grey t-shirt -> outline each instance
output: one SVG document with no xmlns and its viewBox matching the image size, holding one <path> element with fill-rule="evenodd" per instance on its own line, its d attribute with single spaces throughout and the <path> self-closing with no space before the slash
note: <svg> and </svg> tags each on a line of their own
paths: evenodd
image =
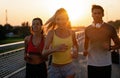
<svg viewBox="0 0 120 78">
<path fill-rule="evenodd" d="M 106 23 L 103 23 L 101 27 L 99 28 L 93 27 L 92 25 L 88 26 L 85 30 L 85 39 L 86 37 L 89 41 L 88 48 L 89 55 L 88 53 L 88 65 L 97 66 L 102 66 L 111 65 L 111 53 L 106 47 L 106 45 L 110 45 L 111 43 L 111 39 L 118 38 L 116 31 L 112 26 Z"/>
</svg>

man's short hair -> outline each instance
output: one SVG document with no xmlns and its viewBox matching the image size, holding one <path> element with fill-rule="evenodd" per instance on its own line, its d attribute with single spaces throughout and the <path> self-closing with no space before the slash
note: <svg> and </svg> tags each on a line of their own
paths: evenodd
<svg viewBox="0 0 120 78">
<path fill-rule="evenodd" d="M 98 5 L 92 5 L 92 7 L 91 11 L 93 12 L 94 9 L 101 9 L 101 10 L 104 15 L 104 10 L 102 6 Z"/>
</svg>

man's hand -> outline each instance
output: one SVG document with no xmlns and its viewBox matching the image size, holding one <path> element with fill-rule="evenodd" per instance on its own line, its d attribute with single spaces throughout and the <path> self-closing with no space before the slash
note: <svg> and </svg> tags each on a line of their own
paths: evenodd
<svg viewBox="0 0 120 78">
<path fill-rule="evenodd" d="M 84 56 L 87 56 L 88 55 L 88 51 L 86 49 L 83 53 Z"/>
</svg>

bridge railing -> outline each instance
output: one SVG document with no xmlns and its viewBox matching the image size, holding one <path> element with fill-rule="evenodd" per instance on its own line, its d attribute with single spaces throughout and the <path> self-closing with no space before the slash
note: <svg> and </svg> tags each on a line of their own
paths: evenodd
<svg viewBox="0 0 120 78">
<path fill-rule="evenodd" d="M 1 51 L 12 50 L 10 49 L 22 47 L 24 46 L 24 41 L 20 41 L 20 42 L 11 43 L 2 45 L 0 45 L 0 53 Z"/>
<path fill-rule="evenodd" d="M 0 78 L 10 78 L 8 76 L 17 70 L 24 67 L 25 66 L 25 62 L 23 58 L 24 56 L 24 48 L 19 48 L 21 49 L 18 49 L 10 51 L 4 53 L 0 53 Z"/>
<path fill-rule="evenodd" d="M 76 39 L 79 46 L 79 52 L 82 52 L 84 49 L 84 43 L 83 45 L 84 41 L 85 35 L 84 31 L 80 31 L 76 32 Z"/>
</svg>

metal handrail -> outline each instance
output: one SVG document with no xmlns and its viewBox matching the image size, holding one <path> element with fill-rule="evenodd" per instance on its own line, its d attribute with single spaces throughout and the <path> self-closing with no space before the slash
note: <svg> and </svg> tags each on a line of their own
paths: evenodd
<svg viewBox="0 0 120 78">
<path fill-rule="evenodd" d="M 24 41 L 21 41 L 17 42 L 11 43 L 0 45 L 0 48 L 3 47 L 14 45 L 22 43 L 24 43 Z"/>
<path fill-rule="evenodd" d="M 21 68 L 25 66 L 24 55 L 24 48 L 19 48 L 21 49 L 18 49 L 10 51 L 3 53 L 0 54 L 0 77 L 2 78 L 8 76 L 12 73 Z"/>
<path fill-rule="evenodd" d="M 24 41 L 22 41 L 18 42 L 12 43 L 0 45 L 0 51 L 8 50 L 8 49 L 21 47 L 24 46 Z"/>
</svg>

